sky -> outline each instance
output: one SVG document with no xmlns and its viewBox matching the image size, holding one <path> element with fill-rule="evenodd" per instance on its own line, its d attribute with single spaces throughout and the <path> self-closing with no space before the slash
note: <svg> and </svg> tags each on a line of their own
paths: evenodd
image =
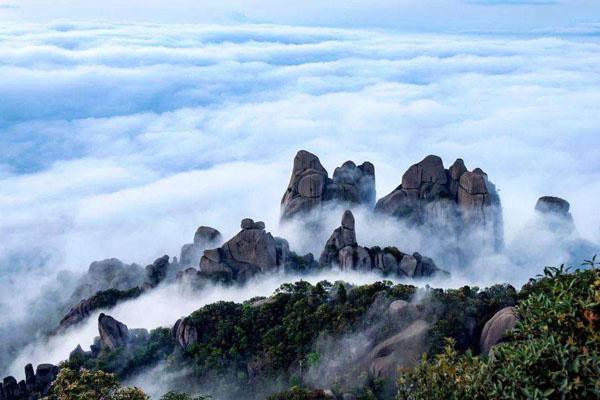
<svg viewBox="0 0 600 400">
<path fill-rule="evenodd" d="M 175 257 L 200 224 L 214 226 L 227 238 L 237 232 L 242 217 L 265 221 L 268 229 L 278 234 L 279 202 L 288 182 L 294 154 L 302 148 L 318 154 L 329 173 L 348 159 L 375 163 L 378 197 L 384 196 L 400 183 L 403 171 L 429 154 L 441 155 L 447 167 L 460 156 L 469 168 L 482 167 L 500 190 L 508 241 L 521 237 L 539 195 L 556 195 L 568 199 L 580 235 L 593 242 L 600 243 L 600 215 L 596 204 L 600 194 L 600 24 L 599 1 L 474 0 L 335 2 L 311 1 L 132 1 L 68 1 L 0 0 L 0 279 L 0 312 L 18 317 L 39 294 L 38 285 L 55 284 L 57 271 L 84 272 L 92 261 L 112 257 L 145 265 L 165 253 Z"/>
</svg>

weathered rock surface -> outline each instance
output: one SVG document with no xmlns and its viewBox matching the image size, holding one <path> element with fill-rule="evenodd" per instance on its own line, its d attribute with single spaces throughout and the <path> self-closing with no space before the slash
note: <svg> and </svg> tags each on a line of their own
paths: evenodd
<svg viewBox="0 0 600 400">
<path fill-rule="evenodd" d="M 244 281 L 257 273 L 274 271 L 285 266 L 286 261 L 290 253 L 288 243 L 283 239 L 273 237 L 270 233 L 266 232 L 264 222 L 256 222 L 246 217 L 241 223 L 242 230 L 235 236 L 220 247 L 215 249 L 205 250 L 200 262 L 200 271 L 210 276 L 220 276 L 227 280 Z"/>
<path fill-rule="evenodd" d="M 488 354 L 493 346 L 501 342 L 506 333 L 510 330 L 514 328 L 517 322 L 517 318 L 515 310 L 515 307 L 505 307 L 497 312 L 490 320 L 486 322 L 482 331 L 480 341 L 480 351 L 484 354 Z"/>
<path fill-rule="evenodd" d="M 71 304 L 74 304 L 93 295 L 97 292 L 112 289 L 125 290 L 142 284 L 144 280 L 144 271 L 139 265 L 135 264 L 128 265 L 115 258 L 99 261 L 95 261 L 90 264 L 87 274 L 82 277 L 71 297 Z"/>
<path fill-rule="evenodd" d="M 312 210 L 328 201 L 336 201 L 348 204 L 363 204 L 372 206 L 375 200 L 375 172 L 373 164 L 366 162 L 358 166 L 353 161 L 348 161 L 334 171 L 333 177 L 329 178 L 327 172 L 316 155 L 306 151 L 302 150 L 296 154 L 290 182 L 281 202 L 281 216 L 282 220 L 288 219 L 298 214 Z"/>
<path fill-rule="evenodd" d="M 548 196 L 541 196 L 538 200 L 535 206 L 535 210 L 543 214 L 549 214 L 565 218 L 572 221 L 572 217 L 569 211 L 570 210 L 570 206 L 569 202 L 563 199 L 558 197 Z"/>
<path fill-rule="evenodd" d="M 345 210 L 340 227 L 336 228 L 327 242 L 320 256 L 319 263 L 321 267 L 330 267 L 337 264 L 342 270 L 378 271 L 386 275 L 391 274 L 401 277 L 419 278 L 433 275 L 437 273 L 445 273 L 437 267 L 431 258 L 425 257 L 416 252 L 411 255 L 402 252 L 394 247 L 387 247 L 383 249 L 375 246 L 370 248 L 359 246 L 356 239 L 355 224 L 354 216 L 350 210 Z"/>
<path fill-rule="evenodd" d="M 94 310 L 109 308 L 115 306 L 118 302 L 135 298 L 139 296 L 143 291 L 143 289 L 139 287 L 133 287 L 133 288 L 126 290 L 111 289 L 95 293 L 94 295 L 81 301 L 67 312 L 61 320 L 58 326 L 54 329 L 53 334 L 63 332 L 70 327 L 77 324 L 87 318 Z"/>
<path fill-rule="evenodd" d="M 222 234 L 217 230 L 207 226 L 200 226 L 195 233 L 193 243 L 186 244 L 182 247 L 179 262 L 182 268 L 189 267 L 198 267 L 200 259 L 204 250 L 208 248 L 212 248 L 218 246 L 222 243 Z"/>
<path fill-rule="evenodd" d="M 155 260 L 152 264 L 145 266 L 145 274 L 144 289 L 153 288 L 157 286 L 164 280 L 166 279 L 168 272 L 170 264 L 168 255 L 165 255 Z"/>
<path fill-rule="evenodd" d="M 49 388 L 59 371 L 59 367 L 49 364 L 41 364 L 37 366 L 35 373 L 32 364 L 27 364 L 25 368 L 25 379 L 18 382 L 14 377 L 10 376 L 5 377 L 0 384 L 0 400 L 22 400 L 39 399 L 47 395 Z"/>
<path fill-rule="evenodd" d="M 192 324 L 191 324 L 187 318 L 184 318 L 177 320 L 174 326 L 171 331 L 172 336 L 184 350 L 189 345 L 197 343 L 198 339 L 198 332 L 196 327 Z"/>
<path fill-rule="evenodd" d="M 101 347 L 106 348 L 112 351 L 116 350 L 117 348 L 125 346 L 128 342 L 129 338 L 129 331 L 127 326 L 110 316 L 100 313 L 98 321 L 98 326 L 100 337 Z"/>
<path fill-rule="evenodd" d="M 430 155 L 419 162 L 411 166 L 403 175 L 401 184 L 388 195 L 378 200 L 374 210 L 378 212 L 393 215 L 411 224 L 431 227 L 435 231 L 456 239 L 471 231 L 486 232 L 495 250 L 501 249 L 503 243 L 502 224 L 502 217 L 499 197 L 493 185 L 482 170 L 478 168 L 468 172 L 462 159 L 457 159 L 450 168 L 445 169 L 441 157 Z"/>
<path fill-rule="evenodd" d="M 422 355 L 423 349 L 425 348 L 429 324 L 422 320 L 416 320 L 404 329 L 396 334 L 378 344 L 372 349 L 367 358 L 370 362 L 369 371 L 372 376 L 379 378 L 386 377 L 384 378 L 395 379 L 397 368 L 407 367 L 411 367 L 417 364 Z"/>
</svg>

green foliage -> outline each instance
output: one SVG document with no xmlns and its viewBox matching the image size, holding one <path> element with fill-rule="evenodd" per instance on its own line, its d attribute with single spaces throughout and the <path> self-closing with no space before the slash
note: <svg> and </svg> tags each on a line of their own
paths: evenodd
<svg viewBox="0 0 600 400">
<path fill-rule="evenodd" d="M 486 321 L 490 319 L 496 311 L 504 307 L 515 305 L 517 300 L 517 293 L 514 287 L 507 285 L 495 285 L 481 292 L 477 287 L 465 286 L 461 288 L 444 290 L 438 289 L 433 290 L 432 301 L 438 304 L 438 311 L 435 317 L 436 321 L 430 332 L 431 340 L 430 354 L 436 354 L 444 351 L 445 339 L 450 337 L 454 340 L 457 350 L 463 352 L 469 349 L 476 350 L 480 333 Z"/>
<path fill-rule="evenodd" d="M 267 400 L 327 400 L 327 398 L 322 390 L 306 389 L 295 386 L 287 391 L 272 395 L 267 398 Z"/>
<path fill-rule="evenodd" d="M 170 391 L 161 397 L 161 400 L 207 400 L 211 399 L 211 396 L 199 395 L 201 396 L 192 396 L 186 393 L 177 392 L 173 391 Z"/>
<path fill-rule="evenodd" d="M 461 355 L 454 348 L 454 342 L 449 342 L 443 352 L 430 361 L 425 360 L 414 370 L 401 371 L 398 383 L 398 399 L 429 399 L 433 398 L 460 399 L 585 399 L 600 398 L 600 273 L 592 265 L 592 269 L 566 273 L 563 268 L 546 268 L 544 276 L 530 282 L 524 289 L 528 295 L 518 305 L 519 322 L 509 336 L 509 342 L 495 346 L 489 358 L 474 357 L 470 352 Z"/>
<path fill-rule="evenodd" d="M 121 348 L 111 351 L 104 349 L 95 357 L 90 354 L 75 354 L 62 364 L 66 367 L 75 370 L 82 368 L 93 370 L 100 370 L 116 374 L 118 377 L 123 378 L 138 370 L 165 358 L 173 352 L 176 344 L 170 334 L 169 329 L 163 328 L 158 328 L 150 332 L 148 340 L 137 343 L 131 343 L 125 348 Z"/>
<path fill-rule="evenodd" d="M 66 368 L 62 368 L 57 377 L 50 387 L 49 393 L 45 400 L 147 400 L 149 399 L 140 388 L 125 388 L 120 386 L 115 375 L 101 371 L 90 371 L 85 369 L 77 370 Z"/>
</svg>

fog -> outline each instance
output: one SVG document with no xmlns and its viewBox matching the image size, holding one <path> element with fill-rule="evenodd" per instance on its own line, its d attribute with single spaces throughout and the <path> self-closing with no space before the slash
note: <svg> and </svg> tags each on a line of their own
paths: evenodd
<svg viewBox="0 0 600 400">
<path fill-rule="evenodd" d="M 547 266 L 571 260 L 580 236 L 593 248 L 600 242 L 598 131 L 600 45 L 595 37 L 555 34 L 539 36 L 413 34 L 352 29 L 313 28 L 278 25 L 184 25 L 94 22 L 3 25 L 0 29 L 0 312 L 0 377 L 9 372 L 19 375 L 27 362 L 58 362 L 78 344 L 88 345 L 97 333 L 96 314 L 75 330 L 46 342 L 42 336 L 57 323 L 75 282 L 93 261 L 111 257 L 144 265 L 165 254 L 176 256 L 200 224 L 214 226 L 228 238 L 237 232 L 243 216 L 265 221 L 268 230 L 289 240 L 293 251 L 318 255 L 331 231 L 340 224 L 341 208 L 321 215 L 323 229 L 307 236 L 295 226 L 279 224 L 279 202 L 287 184 L 295 152 L 303 148 L 317 154 L 330 174 L 347 159 L 374 163 L 378 199 L 397 187 L 406 168 L 429 154 L 439 154 L 447 167 L 460 156 L 470 170 L 480 166 L 499 189 L 504 213 L 506 250 L 498 254 L 486 253 L 442 281 L 429 282 L 432 286 L 485 285 L 506 281 L 518 286 Z M 289 276 L 263 277 L 241 289 L 214 288 L 196 295 L 168 285 L 109 311 L 130 327 L 172 326 L 176 319 L 210 302 L 223 299 L 239 301 L 258 295 L 268 295 Z M 359 245 L 394 245 L 404 252 L 435 256 L 438 267 L 446 267 L 441 243 L 432 243 L 426 234 L 358 208 L 356 215 Z M 558 195 L 570 201 L 577 232 L 552 229 L 538 223 L 533 206 L 540 195 Z M 364 284 L 381 278 L 375 276 L 344 273 L 305 279 L 342 279 Z"/>
</svg>

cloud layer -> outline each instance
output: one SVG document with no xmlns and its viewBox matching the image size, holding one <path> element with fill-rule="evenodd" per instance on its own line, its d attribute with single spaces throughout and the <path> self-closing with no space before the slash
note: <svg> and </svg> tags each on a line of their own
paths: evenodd
<svg viewBox="0 0 600 400">
<path fill-rule="evenodd" d="M 301 148 L 317 153 L 330 172 L 347 159 L 372 161 L 376 166 L 378 198 L 397 186 L 405 169 L 428 154 L 440 154 L 447 164 L 462 156 L 469 168 L 482 167 L 499 188 L 504 208 L 508 239 L 514 238 L 532 215 L 535 201 L 540 195 L 558 195 L 569 199 L 577 226 L 586 239 L 600 240 L 600 217 L 596 208 L 600 190 L 599 130 L 600 126 L 600 44 L 592 38 L 563 36 L 540 37 L 409 35 L 356 30 L 259 25 L 232 26 L 87 23 L 56 23 L 44 25 L 5 25 L 0 28 L 0 225 L 0 310 L 11 310 L 9 322 L 27 315 L 27 307 L 40 293 L 32 282 L 53 282 L 56 271 L 64 269 L 81 273 L 91 261 L 111 257 L 144 264 L 163 254 L 177 255 L 181 244 L 189 242 L 199 224 L 215 226 L 228 237 L 237 231 L 241 217 L 266 220 L 268 229 L 278 233 L 278 203 L 289 178 L 293 155 Z"/>
</svg>

